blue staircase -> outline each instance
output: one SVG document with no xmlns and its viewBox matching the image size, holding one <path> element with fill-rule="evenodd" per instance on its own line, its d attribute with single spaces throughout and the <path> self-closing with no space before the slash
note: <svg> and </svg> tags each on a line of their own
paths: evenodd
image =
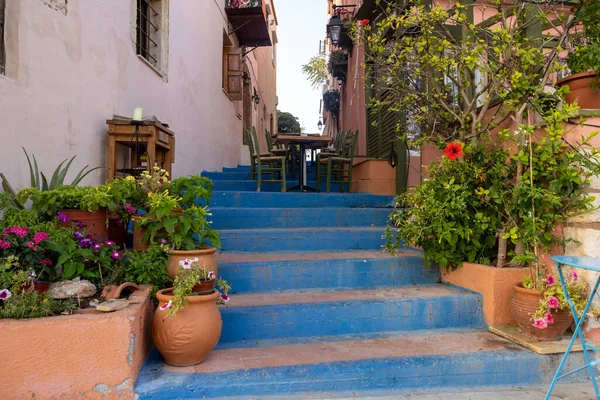
<svg viewBox="0 0 600 400">
<path fill-rule="evenodd" d="M 484 322 L 480 295 L 441 284 L 438 271 L 425 267 L 420 251 L 406 248 L 393 257 L 381 251 L 383 230 L 393 202 L 393 198 L 366 194 L 248 192 L 249 167 L 239 167 L 209 174 L 215 185 L 211 206 L 214 227 L 220 231 L 223 249 L 219 255 L 219 274 L 231 284 L 233 291 L 228 307 L 221 308 L 223 327 L 220 343 L 205 362 L 195 367 L 175 368 L 166 366 L 157 352 L 153 352 L 138 377 L 136 391 L 140 399 L 240 398 L 293 395 L 315 398 L 337 396 L 346 393 L 482 386 L 534 385 L 546 382 L 557 364 L 558 357 L 534 355 L 487 332 Z"/>
</svg>

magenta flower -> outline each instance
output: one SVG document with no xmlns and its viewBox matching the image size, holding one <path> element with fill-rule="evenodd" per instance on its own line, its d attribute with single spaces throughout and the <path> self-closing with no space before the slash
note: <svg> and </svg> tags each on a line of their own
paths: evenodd
<svg viewBox="0 0 600 400">
<path fill-rule="evenodd" d="M 47 258 L 44 259 L 38 263 L 41 265 L 52 265 L 53 263 L 51 259 Z"/>
<path fill-rule="evenodd" d="M 13 227 L 7 228 L 2 232 L 6 235 L 13 234 L 19 237 L 20 238 L 22 238 L 28 235 L 30 231 L 29 229 L 25 227 L 15 226 Z"/>
<path fill-rule="evenodd" d="M 163 311 L 171 308 L 172 306 L 172 300 L 169 300 L 169 302 L 164 304 L 159 307 L 160 310 Z"/>
<path fill-rule="evenodd" d="M 91 261 L 89 259 L 85 259 L 83 260 L 85 263 L 89 263 Z"/>
<path fill-rule="evenodd" d="M 111 254 L 111 257 L 116 260 L 121 258 L 120 252 L 116 251 Z"/>
<path fill-rule="evenodd" d="M 554 322 L 553 315 L 551 313 L 547 312 L 544 317 L 544 318 L 548 325 L 549 324 L 553 324 Z"/>
<path fill-rule="evenodd" d="M 230 299 L 228 295 L 223 293 L 220 294 L 220 299 L 225 303 L 227 303 L 229 300 Z"/>
<path fill-rule="evenodd" d="M 81 232 L 77 231 L 76 230 L 73 234 L 75 239 L 77 240 L 81 240 L 85 238 L 85 237 Z"/>
<path fill-rule="evenodd" d="M 555 278 L 551 275 L 549 274 L 547 277 L 546 282 L 548 286 L 553 286 L 555 283 Z"/>
<path fill-rule="evenodd" d="M 208 274 L 208 279 L 213 279 L 215 278 L 215 274 L 214 271 L 210 271 Z"/>
<path fill-rule="evenodd" d="M 61 212 L 58 212 L 57 215 L 57 219 L 58 217 L 59 221 L 64 223 L 68 222 L 68 218 L 67 215 Z"/>
<path fill-rule="evenodd" d="M 162 240 L 161 238 L 161 244 L 166 244 L 167 242 L 167 240 L 163 238 Z"/>
<path fill-rule="evenodd" d="M 560 305 L 559 301 L 555 296 L 551 296 L 547 298 L 547 303 L 550 308 L 554 308 L 555 309 L 559 307 Z"/>
<path fill-rule="evenodd" d="M 5 250 L 10 248 L 11 247 L 11 243 L 7 241 L 4 241 L 0 240 L 0 249 Z"/>
<path fill-rule="evenodd" d="M 569 277 L 573 280 L 571 281 L 577 282 L 578 280 L 578 275 L 575 271 L 571 271 L 569 274 Z"/>
<path fill-rule="evenodd" d="M 105 244 L 107 246 L 113 246 L 116 244 L 112 241 L 106 241 Z"/>
<path fill-rule="evenodd" d="M 34 242 L 30 241 L 28 243 L 27 241 L 27 246 L 35 251 L 36 251 L 38 247 L 37 246 Z"/>
<path fill-rule="evenodd" d="M 544 319 L 540 318 L 535 320 L 533 326 L 539 329 L 543 329 L 547 328 L 548 324 Z"/>
<path fill-rule="evenodd" d="M 92 247 L 93 250 L 100 250 L 102 247 L 102 245 L 100 244 L 94 244 Z"/>
<path fill-rule="evenodd" d="M 135 214 L 137 211 L 137 209 L 130 204 L 128 203 L 127 202 L 124 206 L 125 211 L 129 214 Z"/>
<path fill-rule="evenodd" d="M 41 242 L 49 239 L 49 235 L 45 232 L 39 232 L 35 234 L 33 238 L 33 241 L 37 244 L 41 243 Z"/>
<path fill-rule="evenodd" d="M 4 289 L 0 290 L 0 300 L 6 301 L 6 300 L 12 296 L 11 292 L 7 289 Z"/>
</svg>

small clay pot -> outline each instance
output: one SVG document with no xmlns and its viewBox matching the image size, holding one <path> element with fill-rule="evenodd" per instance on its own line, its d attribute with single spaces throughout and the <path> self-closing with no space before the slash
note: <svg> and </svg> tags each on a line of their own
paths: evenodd
<svg viewBox="0 0 600 400">
<path fill-rule="evenodd" d="M 198 364 L 204 361 L 209 353 L 218 343 L 221 334 L 222 326 L 221 315 L 216 304 L 219 294 L 217 292 L 203 296 L 187 296 L 188 305 L 174 316 L 169 316 L 168 310 L 160 310 L 161 306 L 173 299 L 172 288 L 157 291 L 159 305 L 153 317 L 152 332 L 153 341 L 167 364 L 175 366 L 189 366 Z"/>
<path fill-rule="evenodd" d="M 556 84 L 556 86 L 569 86 L 570 90 L 570 93 L 566 95 L 566 102 L 569 103 L 577 102 L 581 109 L 600 109 L 600 91 L 598 90 L 592 89 L 591 85 L 596 82 L 597 82 L 596 73 L 592 71 L 574 74 L 560 80 Z"/>
<path fill-rule="evenodd" d="M 133 217 L 133 246 L 134 250 L 139 251 L 147 251 L 151 244 L 147 241 L 144 241 L 143 238 L 146 233 L 148 229 L 138 226 L 136 226 L 136 217 Z"/>
<path fill-rule="evenodd" d="M 97 211 L 92 212 L 81 210 L 60 210 L 60 212 L 66 215 L 69 221 L 65 222 L 59 222 L 59 225 L 67 227 L 71 226 L 73 222 L 78 221 L 84 224 L 88 233 L 95 235 L 98 240 L 105 241 L 108 239 L 107 221 L 107 209 L 101 209 Z"/>
<path fill-rule="evenodd" d="M 200 282 L 200 283 L 193 287 L 192 291 L 197 293 L 204 294 L 202 295 L 207 294 L 212 291 L 213 291 L 215 286 L 216 280 L 214 279 L 210 279 L 212 280 L 208 280 Z"/>
<path fill-rule="evenodd" d="M 186 259 L 193 259 L 197 257 L 199 259 L 197 264 L 200 268 L 204 268 L 208 271 L 213 271 L 217 276 L 217 264 L 215 256 L 216 254 L 216 248 L 210 247 L 203 247 L 198 249 L 189 251 L 182 251 L 176 250 L 170 251 L 167 263 L 168 273 L 172 280 L 176 278 L 180 267 L 179 262 Z"/>
<path fill-rule="evenodd" d="M 543 293 L 537 290 L 523 288 L 519 285 L 516 285 L 510 300 L 510 310 L 522 333 L 528 337 L 534 339 L 546 341 L 556 341 L 562 339 L 568 328 L 574 320 L 569 310 L 560 310 L 552 312 L 554 320 L 554 324 L 549 324 L 547 328 L 541 329 L 535 327 L 531 318 L 539 308 L 540 301 L 544 300 Z"/>
<path fill-rule="evenodd" d="M 113 242 L 122 249 L 126 248 L 127 238 L 127 225 L 123 224 L 119 216 L 112 214 L 114 215 L 109 216 L 108 231 L 108 240 Z"/>
<path fill-rule="evenodd" d="M 48 291 L 50 286 L 50 282 L 40 281 L 35 281 L 34 284 L 34 289 L 39 293 L 44 293 Z"/>
</svg>

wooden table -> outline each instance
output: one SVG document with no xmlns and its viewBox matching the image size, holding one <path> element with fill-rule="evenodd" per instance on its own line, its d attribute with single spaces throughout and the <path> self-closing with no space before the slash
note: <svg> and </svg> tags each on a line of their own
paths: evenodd
<svg viewBox="0 0 600 400">
<path fill-rule="evenodd" d="M 303 192 L 308 191 L 316 192 L 318 189 L 306 185 L 306 150 L 309 149 L 313 150 L 327 148 L 330 143 L 332 142 L 333 138 L 329 136 L 311 135 L 303 136 L 299 134 L 279 134 L 275 136 L 274 143 L 276 144 L 291 145 L 300 145 L 301 162 L 299 178 L 299 184 L 293 187 L 288 189 L 288 191 L 298 190 Z"/>
<path fill-rule="evenodd" d="M 147 153 L 147 163 L 146 168 L 149 172 L 155 165 L 166 170 L 171 176 L 175 150 L 175 141 L 174 132 L 169 129 L 157 121 L 152 120 L 148 121 L 144 121 L 144 125 L 139 127 L 139 142 L 144 143 Z M 117 170 L 117 153 L 116 146 L 117 144 L 128 147 L 133 150 L 135 147 L 135 140 L 132 140 L 134 136 L 136 127 L 126 120 L 114 119 L 105 121 L 108 125 L 108 169 L 107 174 L 108 182 L 111 182 L 117 176 L 117 172 L 125 172 L 129 170 L 137 170 L 140 165 L 140 160 L 134 160 L 133 151 L 132 152 L 130 169 L 125 166 L 124 171 Z"/>
</svg>

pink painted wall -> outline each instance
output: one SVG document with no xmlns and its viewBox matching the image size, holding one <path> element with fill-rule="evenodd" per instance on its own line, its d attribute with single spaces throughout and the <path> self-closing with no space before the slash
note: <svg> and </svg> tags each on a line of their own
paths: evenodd
<svg viewBox="0 0 600 400">
<path fill-rule="evenodd" d="M 15 188 L 28 183 L 28 170 L 20 146 L 36 154 L 41 169 L 50 173 L 60 160 L 78 154 L 74 167 L 106 165 L 106 119 L 115 114 L 130 116 L 135 106 L 143 107 L 145 116 L 155 115 L 175 131 L 177 143 L 174 175 L 198 173 L 202 170 L 217 170 L 225 166 L 235 166 L 240 162 L 242 151 L 242 105 L 240 101 L 231 101 L 222 89 L 222 49 L 224 32 L 228 29 L 223 0 L 169 0 L 169 40 L 165 78 L 161 77 L 136 55 L 134 46 L 135 0 L 112 1 L 92 0 L 69 2 L 66 15 L 49 7 L 38 0 L 7 1 L 6 41 L 7 45 L 7 74 L 0 77 L 0 171 L 5 173 Z M 84 183 L 98 183 L 106 179 L 105 169 L 92 173 Z M 274 96 L 269 96 L 269 109 L 275 109 Z M 235 45 L 237 41 L 234 35 L 229 35 Z"/>
</svg>

